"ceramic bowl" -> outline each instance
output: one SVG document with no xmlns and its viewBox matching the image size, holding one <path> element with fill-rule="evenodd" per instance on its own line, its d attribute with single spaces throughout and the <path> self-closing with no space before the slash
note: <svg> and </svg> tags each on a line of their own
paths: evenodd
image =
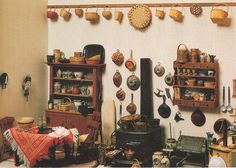
<svg viewBox="0 0 236 168">
<path fill-rule="evenodd" d="M 79 79 L 83 78 L 83 72 L 74 72 L 74 74 L 75 78 Z"/>
</svg>

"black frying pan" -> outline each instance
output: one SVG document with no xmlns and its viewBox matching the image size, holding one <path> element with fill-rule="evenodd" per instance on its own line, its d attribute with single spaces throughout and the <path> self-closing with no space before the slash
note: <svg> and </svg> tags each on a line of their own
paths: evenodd
<svg viewBox="0 0 236 168">
<path fill-rule="evenodd" d="M 164 118 L 168 118 L 169 117 L 171 113 L 171 109 L 170 108 L 165 102 L 166 101 L 166 97 L 167 96 L 163 95 L 163 103 L 159 106 L 158 111 L 160 116 Z"/>
</svg>

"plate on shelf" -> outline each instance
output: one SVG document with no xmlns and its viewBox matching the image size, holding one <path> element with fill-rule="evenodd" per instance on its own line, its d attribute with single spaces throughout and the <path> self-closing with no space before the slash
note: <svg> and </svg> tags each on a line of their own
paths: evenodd
<svg viewBox="0 0 236 168">
<path fill-rule="evenodd" d="M 86 58 L 84 59 L 89 58 L 96 55 L 100 55 L 101 57 L 100 64 L 104 63 L 105 59 L 105 50 L 103 46 L 99 44 L 90 44 L 86 45 L 83 49 L 83 56 Z"/>
</svg>

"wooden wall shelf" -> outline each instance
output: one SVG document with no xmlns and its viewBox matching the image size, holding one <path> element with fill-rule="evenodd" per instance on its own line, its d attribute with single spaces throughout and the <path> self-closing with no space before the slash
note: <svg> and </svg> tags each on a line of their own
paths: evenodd
<svg viewBox="0 0 236 168">
<path fill-rule="evenodd" d="M 128 8 L 132 7 L 137 4 L 137 3 L 135 4 L 90 4 L 72 5 L 48 5 L 48 8 Z M 196 3 L 141 3 L 142 4 L 146 5 L 149 7 L 189 7 Z M 207 3 L 197 3 L 198 4 L 203 7 L 220 6 L 236 6 L 236 2 L 209 2 Z"/>
</svg>

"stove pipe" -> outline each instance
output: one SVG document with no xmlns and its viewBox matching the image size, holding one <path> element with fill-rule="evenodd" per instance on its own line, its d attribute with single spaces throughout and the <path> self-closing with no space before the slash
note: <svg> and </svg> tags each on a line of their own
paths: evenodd
<svg viewBox="0 0 236 168">
<path fill-rule="evenodd" d="M 141 58 L 140 61 L 141 70 L 140 74 L 141 78 L 141 93 L 140 100 L 141 108 L 140 106 L 141 111 L 140 114 L 146 116 L 148 120 L 150 120 L 154 118 L 153 107 L 153 97 L 152 72 L 152 63 L 151 59 L 147 58 Z"/>
</svg>

